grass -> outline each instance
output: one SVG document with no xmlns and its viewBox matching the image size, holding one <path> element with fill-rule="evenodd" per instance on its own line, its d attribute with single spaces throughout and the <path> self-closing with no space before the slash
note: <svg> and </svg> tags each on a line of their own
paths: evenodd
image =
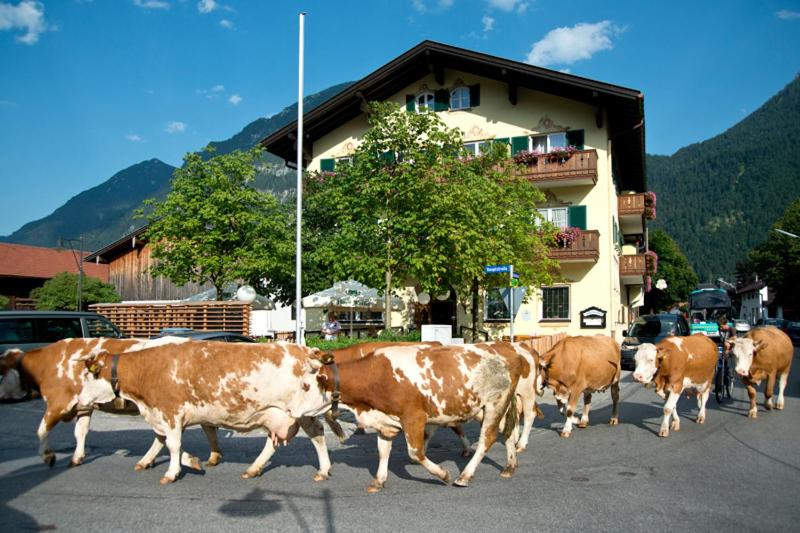
<svg viewBox="0 0 800 533">
<path fill-rule="evenodd" d="M 384 331 L 376 337 L 372 337 L 350 338 L 346 336 L 341 336 L 335 340 L 325 340 L 320 337 L 307 337 L 306 344 L 310 347 L 315 347 L 324 351 L 335 350 L 348 347 L 353 345 L 371 342 L 420 342 L 420 331 L 414 331 L 404 334 L 397 333 L 392 331 Z"/>
</svg>

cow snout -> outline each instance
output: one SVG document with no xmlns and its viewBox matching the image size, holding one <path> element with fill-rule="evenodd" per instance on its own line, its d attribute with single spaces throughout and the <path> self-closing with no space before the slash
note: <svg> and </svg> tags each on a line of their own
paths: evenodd
<svg viewBox="0 0 800 533">
<path fill-rule="evenodd" d="M 634 372 L 633 377 L 635 381 L 640 382 L 644 379 L 643 378 L 642 374 L 638 372 Z"/>
<path fill-rule="evenodd" d="M 737 367 L 736 372 L 739 376 L 743 377 L 747 376 L 747 371 L 743 369 Z"/>
</svg>

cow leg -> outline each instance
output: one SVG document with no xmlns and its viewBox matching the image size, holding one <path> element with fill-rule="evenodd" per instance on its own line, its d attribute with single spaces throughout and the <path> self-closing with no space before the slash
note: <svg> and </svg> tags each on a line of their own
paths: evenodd
<svg viewBox="0 0 800 533">
<path fill-rule="evenodd" d="M 610 390 L 611 395 L 612 399 L 612 414 L 610 420 L 608 424 L 614 426 L 619 424 L 619 395 L 620 391 L 619 382 L 617 381 L 611 385 Z"/>
<path fill-rule="evenodd" d="M 776 380 L 776 373 L 774 372 L 769 374 L 764 388 L 765 404 L 765 408 L 772 411 L 773 405 L 772 397 Z"/>
<path fill-rule="evenodd" d="M 786 387 L 788 378 L 788 371 L 783 373 L 779 376 L 778 385 L 778 397 L 776 407 L 779 411 L 784 409 L 784 391 Z"/>
<path fill-rule="evenodd" d="M 581 393 L 575 392 L 571 392 L 569 396 L 568 402 L 564 413 L 566 418 L 565 423 L 560 435 L 565 438 L 569 438 L 571 434 L 573 425 L 579 421 L 575 416 L 579 395 Z"/>
<path fill-rule="evenodd" d="M 578 424 L 578 428 L 586 428 L 589 423 L 589 415 L 591 408 L 591 403 L 592 395 L 591 391 L 586 390 L 583 395 L 584 404 L 581 418 Z"/>
<path fill-rule="evenodd" d="M 663 410 L 663 418 L 659 434 L 660 437 L 667 437 L 669 434 L 670 426 L 669 422 L 671 417 L 676 416 L 677 418 L 677 411 L 676 406 L 682 390 L 677 391 L 673 390 L 670 390 L 665 404 Z M 679 419 L 677 424 L 673 422 L 672 427 L 675 431 L 679 431 Z"/>
<path fill-rule="evenodd" d="M 317 453 L 319 468 L 313 479 L 315 481 L 321 481 L 329 479 L 330 475 L 331 464 L 325 440 L 324 429 L 321 422 L 315 418 L 304 418 L 299 419 L 300 426 L 309 437 Z"/>
<path fill-rule="evenodd" d="M 406 416 L 401 419 L 402 428 L 406 436 L 408 454 L 412 460 L 417 462 L 421 465 L 433 475 L 438 478 L 446 484 L 449 484 L 451 480 L 449 473 L 431 460 L 427 458 L 424 447 L 425 445 L 425 421 L 426 416 L 423 412 L 410 416 Z"/>
<path fill-rule="evenodd" d="M 166 484 L 174 482 L 181 472 L 181 449 L 182 433 L 183 429 L 181 425 L 177 425 L 167 429 L 165 439 L 166 445 L 170 453 L 170 459 L 169 466 L 166 473 L 160 480 L 160 484 Z"/>
<path fill-rule="evenodd" d="M 265 445 L 262 451 L 252 464 L 240 475 L 244 479 L 254 478 L 260 476 L 266 464 L 275 452 L 276 448 L 272 438 L 267 437 Z"/>
<path fill-rule="evenodd" d="M 711 387 L 710 382 L 702 393 L 698 393 L 697 398 L 698 407 L 699 411 L 696 421 L 699 424 L 704 424 L 706 416 L 706 404 L 708 399 L 710 395 Z"/>
<path fill-rule="evenodd" d="M 73 467 L 82 464 L 85 457 L 85 443 L 89 428 L 91 417 L 91 410 L 88 413 L 79 415 L 75 423 L 74 435 L 76 440 L 76 446 L 71 460 L 68 466 Z"/>
<path fill-rule="evenodd" d="M 532 394 L 527 397 L 518 397 L 518 401 L 517 405 L 521 407 L 523 420 L 523 427 L 521 431 L 519 440 L 516 444 L 516 452 L 523 452 L 527 447 L 530 433 L 532 429 L 536 416 L 537 409 L 535 395 Z"/>
<path fill-rule="evenodd" d="M 49 433 L 58 422 L 61 419 L 62 413 L 57 413 L 47 410 L 44 415 L 37 430 L 37 436 L 39 439 L 39 454 L 47 465 L 51 467 L 55 464 L 55 454 L 49 444 Z"/>
<path fill-rule="evenodd" d="M 134 467 L 135 471 L 140 471 L 152 467 L 156 457 L 163 447 L 165 443 L 165 436 L 157 434 L 154 439 L 152 445 L 142 458 L 138 461 Z"/>
<path fill-rule="evenodd" d="M 507 463 L 500 475 L 504 478 L 511 478 L 517 467 L 517 443 L 520 439 L 520 432 L 519 425 L 515 424 L 508 438 L 506 438 L 505 443 L 507 454 Z"/>
<path fill-rule="evenodd" d="M 467 438 L 463 429 L 462 425 L 454 425 L 456 426 L 451 426 L 451 430 L 457 435 L 462 446 L 462 457 L 469 457 L 472 455 L 473 451 L 471 447 L 471 444 Z"/>
<path fill-rule="evenodd" d="M 368 493 L 375 493 L 380 491 L 384 486 L 388 476 L 388 466 L 390 454 L 392 446 L 392 439 L 384 436 L 378 433 L 377 440 L 377 444 L 379 459 L 378 470 L 377 468 L 376 476 L 370 485 L 366 489 Z"/>
<path fill-rule="evenodd" d="M 750 408 L 748 414 L 748 418 L 757 418 L 757 390 L 754 383 L 750 379 L 744 380 L 748 394 L 750 402 Z"/>
<path fill-rule="evenodd" d="M 498 409 L 498 405 L 487 405 L 485 409 L 483 421 L 481 425 L 480 436 L 473 456 L 454 483 L 456 486 L 467 487 L 471 480 L 478 465 L 496 440 L 497 432 L 504 410 Z M 510 443 L 508 448 L 514 448 Z M 508 403 L 504 402 L 501 405 Z"/>
<path fill-rule="evenodd" d="M 209 443 L 210 451 L 208 459 L 206 463 L 207 466 L 212 467 L 218 465 L 222 459 L 222 453 L 218 443 L 217 432 L 217 427 L 203 424 L 201 427 Z"/>
</svg>

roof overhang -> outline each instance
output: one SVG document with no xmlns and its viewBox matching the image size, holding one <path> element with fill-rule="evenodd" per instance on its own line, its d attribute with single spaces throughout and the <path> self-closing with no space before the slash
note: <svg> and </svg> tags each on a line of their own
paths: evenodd
<svg viewBox="0 0 800 533">
<path fill-rule="evenodd" d="M 525 88 L 559 96 L 592 105 L 596 108 L 596 119 L 600 125 L 605 113 L 615 159 L 617 177 L 621 189 L 642 191 L 646 190 L 644 131 L 644 98 L 640 91 L 551 70 L 431 41 L 423 42 L 350 86 L 314 109 L 304 114 L 304 166 L 313 158 L 312 146 L 315 141 L 363 113 L 365 102 L 386 100 L 413 82 L 431 73 L 443 84 L 445 69 L 456 70 L 507 83 L 509 101 L 515 104 L 517 88 Z M 264 139 L 259 143 L 267 150 L 288 162 L 295 162 L 297 146 L 297 122 L 293 121 Z"/>
</svg>

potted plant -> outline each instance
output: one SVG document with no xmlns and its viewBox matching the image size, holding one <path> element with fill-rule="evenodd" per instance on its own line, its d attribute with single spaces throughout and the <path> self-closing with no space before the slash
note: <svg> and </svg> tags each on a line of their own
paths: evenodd
<svg viewBox="0 0 800 533">
<path fill-rule="evenodd" d="M 648 274 L 652 276 L 657 272 L 658 262 L 658 255 L 653 251 L 648 251 L 644 253 L 645 257 L 645 269 Z"/>
<path fill-rule="evenodd" d="M 564 147 L 553 147 L 547 154 L 550 161 L 562 163 L 566 162 L 577 149 L 573 146 L 568 146 Z"/>
<path fill-rule="evenodd" d="M 538 159 L 541 155 L 540 151 L 535 150 L 531 151 L 523 150 L 514 155 L 514 161 L 517 165 L 532 166 L 536 165 L 538 163 Z"/>
<path fill-rule="evenodd" d="M 656 216 L 656 195 L 653 191 L 648 191 L 644 193 L 645 213 L 645 218 L 649 220 L 655 220 Z"/>
<path fill-rule="evenodd" d="M 566 227 L 557 232 L 555 238 L 556 244 L 561 247 L 564 248 L 570 247 L 581 235 L 581 230 L 576 227 Z"/>
</svg>

